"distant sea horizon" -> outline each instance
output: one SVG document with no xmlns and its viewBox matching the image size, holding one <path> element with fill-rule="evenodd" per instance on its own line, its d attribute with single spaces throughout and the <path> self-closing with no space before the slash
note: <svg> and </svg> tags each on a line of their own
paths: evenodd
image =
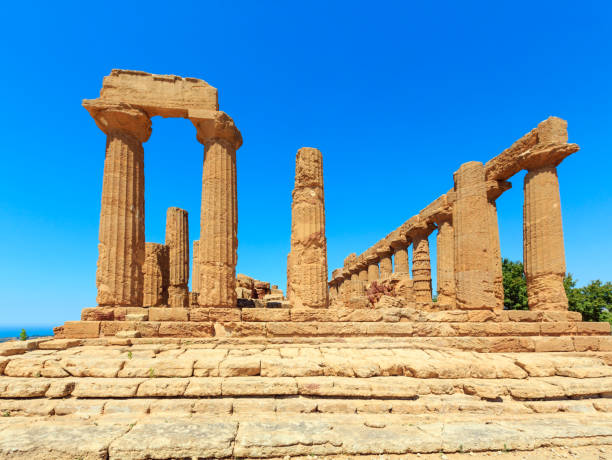
<svg viewBox="0 0 612 460">
<path fill-rule="evenodd" d="M 23 330 L 24 328 L 28 337 L 34 337 L 49 336 L 53 335 L 53 326 L 38 325 L 26 326 L 0 326 L 0 341 L 4 341 L 7 339 L 11 339 L 18 338 L 21 333 L 22 328 Z"/>
</svg>

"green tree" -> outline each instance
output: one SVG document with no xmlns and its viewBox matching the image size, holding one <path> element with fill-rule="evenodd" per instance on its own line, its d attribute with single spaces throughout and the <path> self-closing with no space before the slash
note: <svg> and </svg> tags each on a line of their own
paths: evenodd
<svg viewBox="0 0 612 460">
<path fill-rule="evenodd" d="M 564 286 L 568 300 L 569 310 L 580 312 L 584 321 L 608 321 L 612 323 L 612 282 L 603 283 L 598 279 L 583 287 L 576 287 L 577 283 L 571 273 L 567 273 L 563 281 Z M 526 282 L 523 263 L 502 259 L 502 265 L 504 292 L 504 305 L 506 309 L 524 310 L 528 309 Z"/>
<path fill-rule="evenodd" d="M 523 263 L 521 262 L 513 262 L 506 258 L 502 259 L 502 267 L 504 294 L 504 309 L 521 310 L 526 310 L 528 309 L 526 284 Z"/>
<path fill-rule="evenodd" d="M 22 341 L 26 341 L 28 337 L 26 332 L 25 329 L 22 329 L 20 334 L 19 336 L 19 340 Z"/>
</svg>

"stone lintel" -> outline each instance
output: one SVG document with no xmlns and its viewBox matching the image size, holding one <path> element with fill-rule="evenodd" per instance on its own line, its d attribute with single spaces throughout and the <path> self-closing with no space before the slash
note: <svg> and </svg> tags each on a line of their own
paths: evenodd
<svg viewBox="0 0 612 460">
<path fill-rule="evenodd" d="M 410 241 L 405 232 L 398 230 L 395 232 L 393 232 L 389 239 L 389 244 L 394 250 L 403 249 L 407 248 L 410 244 Z"/>
<path fill-rule="evenodd" d="M 113 69 L 110 74 L 104 78 L 100 96 L 96 101 L 111 103 L 126 103 L 142 109 L 151 117 L 156 116 L 186 118 L 190 109 L 218 110 L 218 90 L 200 79 L 170 75 L 158 75 L 140 71 Z"/>
<path fill-rule="evenodd" d="M 519 156 L 531 149 L 538 144 L 548 144 L 552 143 L 563 144 L 567 143 L 567 122 L 557 117 L 551 117 L 543 121 L 534 129 L 513 143 L 512 146 L 490 160 L 485 165 L 485 172 L 486 180 L 507 180 L 525 167 L 518 160 Z"/>
<path fill-rule="evenodd" d="M 209 139 L 219 138 L 224 139 L 231 143 L 236 150 L 242 145 L 242 137 L 240 132 L 235 125 L 233 119 L 224 112 L 220 111 L 206 110 L 201 110 L 189 109 L 188 117 L 197 129 L 197 139 L 201 144 L 206 144 Z"/>
</svg>

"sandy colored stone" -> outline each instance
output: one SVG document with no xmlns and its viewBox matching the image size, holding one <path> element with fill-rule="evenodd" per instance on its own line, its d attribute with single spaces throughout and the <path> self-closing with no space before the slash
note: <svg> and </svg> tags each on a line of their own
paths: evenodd
<svg viewBox="0 0 612 460">
<path fill-rule="evenodd" d="M 167 246 L 155 243 L 147 243 L 145 245 L 145 261 L 143 267 L 143 305 L 148 306 L 156 306 L 166 304 L 168 299 L 169 271 L 168 260 L 168 250 Z"/>
<path fill-rule="evenodd" d="M 439 216 L 437 220 L 438 229 L 437 236 L 437 287 L 438 295 L 437 302 L 442 305 L 447 305 L 454 306 L 456 302 L 455 275 L 455 264 L 454 266 L 455 250 L 454 231 L 452 223 L 452 211 Z"/>
<path fill-rule="evenodd" d="M 287 298 L 295 308 L 324 308 L 328 306 L 327 274 L 327 250 L 325 232 L 325 203 L 324 198 L 322 154 L 318 149 L 304 147 L 298 150 L 296 157 L 295 184 L 292 196 L 292 213 L 291 250 L 287 259 Z"/>
<path fill-rule="evenodd" d="M 428 237 L 433 228 L 426 225 L 415 227 L 410 231 L 409 235 L 413 243 L 413 278 L 413 288 L 416 302 L 430 302 L 432 298 L 431 273 L 429 246 Z"/>
<path fill-rule="evenodd" d="M 492 308 L 496 304 L 493 288 L 493 259 L 490 232 L 488 227 L 490 223 L 485 181 L 484 166 L 479 162 L 469 162 L 462 165 L 454 175 L 457 198 L 453 208 L 453 224 L 455 239 L 455 272 L 457 307 L 465 309 L 476 308 Z"/>
<path fill-rule="evenodd" d="M 99 127 L 107 134 L 106 155 L 104 170 L 99 236 L 99 253 L 96 280 L 98 291 L 97 301 L 99 305 L 125 305 L 142 306 L 143 282 L 143 273 L 142 268 L 145 258 L 144 221 L 144 153 L 142 145 L 151 134 L 151 122 L 147 113 L 139 109 L 122 106 L 112 105 L 93 111 L 86 105 Z"/>
<path fill-rule="evenodd" d="M 200 270 L 199 261 L 199 240 L 193 240 L 192 261 L 192 277 L 191 281 L 192 285 L 192 292 L 196 294 L 200 292 L 200 279 L 199 268 Z"/>
<path fill-rule="evenodd" d="M 169 275 L 168 288 L 168 304 L 175 308 L 188 306 L 188 289 L 187 285 L 189 280 L 189 246 L 188 215 L 187 211 L 174 207 L 170 207 L 167 211 L 166 219 L 165 240 L 165 244 L 168 249 L 168 271 Z"/>
<path fill-rule="evenodd" d="M 388 246 L 384 246 L 377 249 L 377 254 L 380 259 L 379 265 L 380 269 L 380 279 L 383 279 L 392 275 L 393 271 L 393 264 L 392 259 L 393 251 L 391 247 Z"/>
<path fill-rule="evenodd" d="M 380 275 L 379 262 L 379 256 L 375 253 L 365 253 L 365 259 L 368 264 L 368 282 L 372 282 L 378 280 Z"/>
<path fill-rule="evenodd" d="M 242 145 L 242 138 L 232 119 L 223 112 L 190 113 L 190 118 L 196 127 L 198 140 L 205 146 L 202 185 L 202 202 L 199 251 L 198 255 L 200 279 L 198 301 L 201 306 L 214 307 L 220 306 L 227 307 L 236 306 L 236 275 L 235 270 L 237 259 L 237 224 L 238 220 L 237 207 L 236 150 Z"/>
<path fill-rule="evenodd" d="M 568 304 L 563 282 L 566 270 L 559 188 L 556 166 L 551 166 L 529 171 L 526 175 L 524 181 L 524 214 L 523 219 L 524 261 L 529 307 L 533 310 L 567 310 Z"/>
</svg>

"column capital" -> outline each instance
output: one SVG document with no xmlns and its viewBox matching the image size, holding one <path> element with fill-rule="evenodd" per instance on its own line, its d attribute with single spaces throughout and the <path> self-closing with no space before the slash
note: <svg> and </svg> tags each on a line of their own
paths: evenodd
<svg viewBox="0 0 612 460">
<path fill-rule="evenodd" d="M 372 250 L 367 250 L 370 251 L 365 253 L 364 258 L 368 265 L 376 264 L 379 262 L 380 258 L 376 253 L 376 252 Z"/>
<path fill-rule="evenodd" d="M 147 113 L 142 109 L 123 103 L 109 103 L 96 100 L 84 100 L 82 104 L 88 111 L 95 121 L 97 126 L 107 135 L 117 132 L 127 133 L 135 137 L 142 143 L 148 140 L 152 132 L 151 121 Z"/>
<path fill-rule="evenodd" d="M 409 237 L 413 240 L 420 237 L 426 237 L 431 234 L 435 227 L 432 223 L 422 220 L 416 223 L 410 228 L 406 232 Z"/>
<path fill-rule="evenodd" d="M 488 201 L 494 201 L 498 198 L 506 191 L 512 188 L 512 184 L 508 181 L 496 180 L 489 180 L 485 182 L 487 197 Z"/>
<path fill-rule="evenodd" d="M 380 258 L 390 257 L 393 253 L 393 251 L 391 247 L 387 245 L 383 245 L 383 246 L 376 248 L 376 252 Z"/>
<path fill-rule="evenodd" d="M 224 112 L 220 111 L 204 110 L 189 110 L 188 117 L 194 125 L 197 132 L 196 136 L 198 141 L 204 145 L 208 143 L 213 139 L 222 139 L 230 143 L 236 151 L 242 144 L 242 137 L 232 118 Z"/>
<path fill-rule="evenodd" d="M 431 221 L 439 226 L 443 223 L 452 221 L 452 206 L 448 205 L 442 208 L 431 217 Z"/>
<path fill-rule="evenodd" d="M 547 144 L 537 144 L 532 148 L 523 153 L 519 156 L 518 161 L 522 169 L 529 171 L 537 170 L 547 167 L 556 167 L 568 156 L 578 151 L 580 147 L 576 144 L 568 143 L 551 143 Z"/>
<path fill-rule="evenodd" d="M 357 257 L 357 261 L 356 261 L 355 266 L 359 272 L 360 271 L 367 269 L 368 263 L 364 254 L 361 254 L 361 255 Z"/>
<path fill-rule="evenodd" d="M 357 259 L 357 255 L 355 253 L 351 253 L 344 259 L 343 264 L 344 269 L 346 269 L 350 266 L 355 263 Z"/>
<path fill-rule="evenodd" d="M 389 239 L 389 243 L 391 247 L 394 251 L 399 249 L 403 249 L 407 248 L 410 244 L 409 239 L 406 233 L 402 231 L 395 231 L 390 235 Z"/>
</svg>

